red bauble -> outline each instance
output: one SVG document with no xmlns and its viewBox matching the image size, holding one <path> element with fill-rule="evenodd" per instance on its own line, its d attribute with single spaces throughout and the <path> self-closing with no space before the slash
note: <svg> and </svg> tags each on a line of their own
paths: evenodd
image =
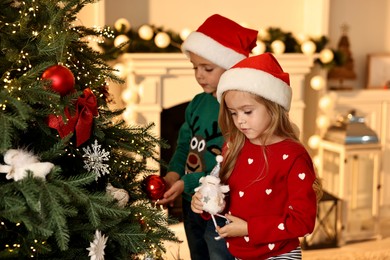
<svg viewBox="0 0 390 260">
<path fill-rule="evenodd" d="M 54 65 L 45 70 L 42 75 L 42 79 L 47 80 L 51 80 L 51 88 L 62 96 L 64 96 L 74 91 L 75 81 L 75 79 L 73 73 L 66 67 L 62 65 Z"/>
<path fill-rule="evenodd" d="M 157 200 L 162 199 L 163 196 L 168 186 L 164 179 L 159 175 L 149 175 L 143 180 L 142 185 L 143 190 L 149 198 L 149 199 L 153 200 Z"/>
</svg>

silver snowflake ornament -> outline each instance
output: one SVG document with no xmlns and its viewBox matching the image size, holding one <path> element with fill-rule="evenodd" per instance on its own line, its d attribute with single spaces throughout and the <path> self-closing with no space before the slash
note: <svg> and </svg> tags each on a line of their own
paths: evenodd
<svg viewBox="0 0 390 260">
<path fill-rule="evenodd" d="M 104 163 L 104 162 L 109 160 L 109 157 L 110 153 L 105 151 L 104 149 L 101 149 L 101 145 L 98 144 L 97 140 L 95 140 L 94 144 L 93 144 L 89 147 L 83 148 L 84 153 L 83 157 L 85 158 L 83 163 L 85 163 L 84 168 L 96 174 L 96 180 L 100 177 L 106 174 L 109 174 L 109 165 Z"/>
</svg>

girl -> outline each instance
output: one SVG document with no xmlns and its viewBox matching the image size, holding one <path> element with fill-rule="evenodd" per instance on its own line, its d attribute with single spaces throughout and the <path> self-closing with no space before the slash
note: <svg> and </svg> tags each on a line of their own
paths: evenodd
<svg viewBox="0 0 390 260">
<path fill-rule="evenodd" d="M 292 93 L 289 83 L 289 75 L 283 71 L 275 58 L 269 52 L 261 55 L 248 58 L 238 63 L 222 75 L 218 85 L 217 98 L 220 103 L 219 122 L 222 133 L 226 141 L 223 151 L 224 160 L 220 172 L 221 181 L 227 183 L 230 188 L 227 219 L 230 223 L 217 229 L 220 236 L 225 238 L 230 252 L 238 259 L 301 259 L 300 237 L 310 234 L 314 228 L 316 217 L 317 203 L 321 196 L 321 186 L 316 176 L 310 156 L 300 142 L 288 117 Z M 202 213 L 201 195 L 197 193 L 193 197 L 191 206 L 194 212 Z"/>
</svg>

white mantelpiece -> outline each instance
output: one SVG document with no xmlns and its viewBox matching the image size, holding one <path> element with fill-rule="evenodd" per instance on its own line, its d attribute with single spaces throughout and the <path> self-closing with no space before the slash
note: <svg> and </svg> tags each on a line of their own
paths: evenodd
<svg viewBox="0 0 390 260">
<path fill-rule="evenodd" d="M 124 54 L 115 62 L 124 64 L 127 91 L 138 94 L 137 98 L 131 98 L 127 105 L 130 109 L 136 113 L 132 123 L 144 124 L 154 122 L 155 126 L 154 130 L 157 137 L 160 137 L 160 129 L 161 125 L 160 114 L 163 109 L 169 108 L 189 101 L 198 93 L 202 91 L 201 87 L 197 83 L 194 77 L 194 72 L 191 64 L 184 54 L 180 53 L 138 53 L 134 54 Z M 290 74 L 290 83 L 293 93 L 292 108 L 291 106 L 290 116 L 294 123 L 300 128 L 302 137 L 304 111 L 305 107 L 304 98 L 305 75 L 309 73 L 313 63 L 314 57 L 298 54 L 284 54 L 275 56 L 285 71 Z"/>
</svg>

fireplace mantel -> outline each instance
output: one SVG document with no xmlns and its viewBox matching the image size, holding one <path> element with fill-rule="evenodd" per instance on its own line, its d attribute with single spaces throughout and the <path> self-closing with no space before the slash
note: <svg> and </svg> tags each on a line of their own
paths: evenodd
<svg viewBox="0 0 390 260">
<path fill-rule="evenodd" d="M 195 80 L 192 65 L 184 54 L 180 53 L 136 53 L 122 55 L 116 62 L 124 65 L 125 71 L 126 86 L 124 91 L 129 91 L 133 93 L 137 93 L 137 97 L 132 99 L 125 105 L 134 112 L 131 113 L 137 116 L 130 118 L 128 123 L 145 124 L 153 122 L 155 126 L 154 130 L 157 137 L 160 137 L 160 129 L 161 125 L 160 114 L 162 110 L 190 101 L 196 94 L 201 92 L 202 90 Z M 289 54 L 276 55 L 276 57 L 285 71 L 290 74 L 290 82 L 293 93 L 293 98 L 290 114 L 291 120 L 303 131 L 303 119 L 305 106 L 304 97 L 305 75 L 309 73 L 313 65 L 314 57 L 305 55 L 293 53 Z"/>
</svg>

